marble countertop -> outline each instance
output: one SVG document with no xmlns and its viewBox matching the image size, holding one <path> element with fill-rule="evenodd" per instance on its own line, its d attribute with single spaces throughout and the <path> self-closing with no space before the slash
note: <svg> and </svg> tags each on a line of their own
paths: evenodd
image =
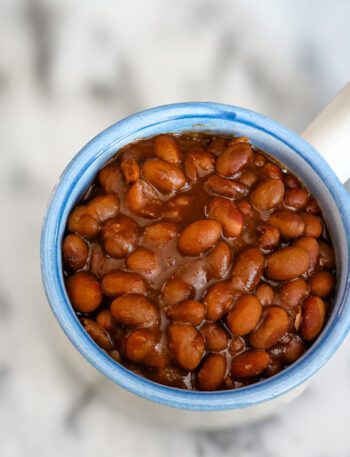
<svg viewBox="0 0 350 457">
<path fill-rule="evenodd" d="M 100 130 L 132 112 L 163 103 L 192 100 L 210 100 L 245 106 L 273 117 L 299 132 L 349 78 L 350 3 L 342 1 L 279 2 L 190 0 L 141 2 L 132 0 L 123 3 L 90 1 L 3 0 L 0 5 L 0 199 L 1 203 L 0 322 L 0 457 L 112 456 L 177 457 L 231 456 L 248 457 L 346 457 L 350 455 L 349 412 L 350 398 L 350 342 L 349 337 L 304 394 L 271 419 L 245 428 L 212 432 L 197 432 L 162 428 L 121 415 L 101 395 L 99 384 L 89 383 L 66 365 L 64 356 L 65 336 L 58 329 L 49 310 L 41 285 L 39 266 L 39 237 L 42 220 L 50 193 L 63 168 L 81 146 Z"/>
</svg>

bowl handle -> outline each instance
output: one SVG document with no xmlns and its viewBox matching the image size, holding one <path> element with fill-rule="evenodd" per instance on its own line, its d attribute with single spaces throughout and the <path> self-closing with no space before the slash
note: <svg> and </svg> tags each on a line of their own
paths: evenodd
<svg viewBox="0 0 350 457">
<path fill-rule="evenodd" d="M 326 159 L 342 183 L 345 183 L 350 177 L 350 81 L 323 109 L 318 115 L 304 131 L 301 135 Z"/>
</svg>

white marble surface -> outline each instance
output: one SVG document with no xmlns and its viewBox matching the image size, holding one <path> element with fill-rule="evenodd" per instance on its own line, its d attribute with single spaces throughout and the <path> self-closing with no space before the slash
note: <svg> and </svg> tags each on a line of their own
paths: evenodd
<svg viewBox="0 0 350 457">
<path fill-rule="evenodd" d="M 65 337 L 59 330 L 53 339 L 51 329 L 54 324 L 41 287 L 38 255 L 40 226 L 50 192 L 64 166 L 90 137 L 106 126 L 134 111 L 169 102 L 191 100 L 212 100 L 245 106 L 267 114 L 299 132 L 319 109 L 347 80 L 350 74 L 350 3 L 346 1 L 224 1 L 199 0 L 110 2 L 101 0 L 47 1 L 1 0 L 0 7 L 0 196 L 1 201 L 0 282 L 0 457 L 116 456 L 175 457 L 186 456 L 295 457 L 346 457 L 350 455 L 349 413 L 350 397 L 350 342 L 349 338 L 303 395 L 270 420 L 247 428 L 206 433 L 162 429 L 121 415 L 100 397 L 99 384 L 90 384 L 67 368 L 60 347 Z"/>
</svg>

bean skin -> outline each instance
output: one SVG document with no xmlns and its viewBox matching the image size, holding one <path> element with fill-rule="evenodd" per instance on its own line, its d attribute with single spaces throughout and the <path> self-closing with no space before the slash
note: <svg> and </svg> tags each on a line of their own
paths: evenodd
<svg viewBox="0 0 350 457">
<path fill-rule="evenodd" d="M 204 352 L 204 340 L 202 335 L 192 325 L 179 323 L 174 323 L 169 325 L 167 332 L 169 344 L 170 347 L 178 364 L 183 368 L 187 370 L 193 370 L 198 366 Z"/>
<path fill-rule="evenodd" d="M 205 317 L 206 311 L 204 306 L 201 302 L 193 300 L 186 300 L 172 306 L 167 312 L 167 316 L 171 321 L 188 323 L 197 326 L 201 324 Z"/>
<path fill-rule="evenodd" d="M 309 253 L 302 248 L 289 246 L 281 249 L 273 253 L 267 260 L 266 272 L 268 277 L 272 279 L 281 281 L 294 279 L 306 272 L 309 266 Z"/>
<path fill-rule="evenodd" d="M 100 222 L 103 222 L 110 218 L 116 217 L 119 213 L 120 203 L 119 199 L 117 195 L 113 193 L 110 193 L 95 197 L 86 206 L 87 213 L 93 217 Z"/>
<path fill-rule="evenodd" d="M 204 298 L 204 303 L 207 308 L 207 319 L 210 321 L 216 321 L 220 319 L 228 310 L 232 304 L 234 299 L 235 295 L 229 282 L 219 282 L 209 287 L 206 294 Z"/>
<path fill-rule="evenodd" d="M 305 226 L 302 218 L 297 214 L 291 211 L 284 210 L 276 212 L 271 216 L 269 218 L 267 222 L 271 225 L 277 228 L 280 234 L 284 239 L 288 240 L 299 237 L 303 234 Z"/>
<path fill-rule="evenodd" d="M 281 337 L 287 332 L 289 324 L 288 314 L 285 310 L 277 306 L 272 306 L 264 308 L 263 320 L 257 329 L 249 335 L 249 341 L 252 346 L 257 349 L 267 349 L 277 344 Z"/>
<path fill-rule="evenodd" d="M 155 253 L 148 249 L 142 247 L 138 247 L 127 257 L 126 262 L 126 266 L 128 270 L 135 272 L 148 279 L 152 279 L 156 277 L 160 273 L 161 269 L 158 258 Z"/>
<path fill-rule="evenodd" d="M 231 266 L 232 260 L 232 256 L 231 249 L 229 245 L 223 241 L 219 241 L 212 251 L 209 252 L 206 258 L 206 266 L 208 273 L 210 279 L 222 279 L 226 277 L 229 272 Z"/>
<path fill-rule="evenodd" d="M 75 233 L 88 240 L 94 239 L 98 233 L 100 229 L 100 225 L 99 221 L 88 213 L 85 206 L 77 206 L 71 213 L 68 219 L 68 231 Z"/>
<path fill-rule="evenodd" d="M 145 298 L 144 296 L 135 294 L 124 295 L 113 300 L 111 304 L 111 311 L 113 316 L 117 322 L 130 328 L 141 327 L 153 327 L 158 325 L 159 321 L 159 312 L 155 305 Z"/>
<path fill-rule="evenodd" d="M 217 352 L 224 350 L 228 345 L 229 337 L 227 331 L 225 331 L 221 325 L 215 323 L 211 323 L 207 322 L 202 326 L 200 330 L 204 338 L 205 342 L 205 346 L 208 351 L 212 351 Z"/>
<path fill-rule="evenodd" d="M 73 307 L 76 310 L 83 313 L 90 313 L 98 308 L 102 300 L 102 291 L 99 283 L 93 275 L 84 271 L 80 271 L 69 277 L 66 283 L 67 292 Z"/>
<path fill-rule="evenodd" d="M 304 212 L 306 213 L 300 213 L 305 225 L 304 234 L 305 236 L 317 238 L 320 237 L 323 231 L 323 226 L 320 218 L 319 217 L 309 213 Z"/>
<path fill-rule="evenodd" d="M 178 226 L 174 222 L 166 221 L 155 223 L 146 227 L 143 234 L 144 239 L 146 242 L 159 247 L 163 247 L 167 245 L 170 241 L 176 237 L 178 233 Z"/>
<path fill-rule="evenodd" d="M 251 145 L 247 143 L 235 143 L 229 145 L 222 153 L 218 158 L 216 162 L 216 169 L 219 174 L 225 177 L 231 177 L 246 166 L 251 161 L 253 157 L 253 153 Z"/>
<path fill-rule="evenodd" d="M 205 187 L 208 192 L 212 194 L 216 194 L 220 196 L 236 199 L 247 196 L 249 192 L 249 188 L 244 184 L 234 180 L 227 179 L 215 174 L 208 176 L 205 185 Z"/>
<path fill-rule="evenodd" d="M 331 270 L 335 268 L 335 257 L 334 250 L 326 243 L 322 241 L 318 241 L 318 243 L 320 251 L 320 256 L 319 263 L 320 267 L 325 269 L 327 270 Z"/>
<path fill-rule="evenodd" d="M 138 179 L 140 178 L 140 167 L 137 160 L 135 158 L 131 157 L 123 156 L 121 160 L 121 169 L 123 173 L 125 180 L 129 183 L 134 182 Z"/>
<path fill-rule="evenodd" d="M 278 229 L 274 226 L 267 224 L 259 224 L 257 227 L 258 240 L 257 240 L 260 248 L 268 250 L 278 247 L 280 240 L 280 233 Z"/>
<path fill-rule="evenodd" d="M 69 268 L 74 271 L 82 269 L 86 264 L 88 259 L 89 253 L 89 248 L 86 242 L 78 236 L 73 234 L 68 234 L 65 238 L 63 242 L 62 249 L 62 254 L 65 265 Z"/>
<path fill-rule="evenodd" d="M 84 318 L 82 321 L 84 327 L 87 332 L 94 341 L 101 347 L 106 350 L 109 350 L 113 348 L 112 343 L 105 329 L 104 329 L 100 326 L 94 321 L 90 319 Z"/>
<path fill-rule="evenodd" d="M 309 281 L 310 289 L 310 293 L 315 296 L 322 297 L 328 297 L 333 293 L 335 285 L 335 279 L 334 275 L 327 271 L 321 271 L 313 274 Z"/>
<path fill-rule="evenodd" d="M 227 364 L 225 356 L 220 354 L 209 354 L 204 360 L 202 365 L 198 373 L 197 377 L 200 390 L 207 391 L 211 391 L 219 389 L 223 384 L 226 371 L 227 367 Z"/>
<path fill-rule="evenodd" d="M 202 149 L 198 147 L 191 150 L 186 156 L 184 167 L 185 173 L 189 180 L 193 182 L 197 182 L 197 178 L 201 178 L 210 174 L 215 171 L 215 156 L 209 152 Z"/>
<path fill-rule="evenodd" d="M 142 172 L 144 178 L 148 181 L 160 192 L 164 194 L 168 194 L 180 189 L 184 187 L 186 183 L 186 180 L 184 175 L 180 169 L 177 166 L 163 160 L 153 159 L 154 160 L 149 160 L 143 165 Z"/>
<path fill-rule="evenodd" d="M 146 218 L 158 218 L 161 214 L 161 203 L 153 187 L 143 179 L 137 179 L 132 185 L 129 189 L 125 199 L 126 206 L 128 207 L 131 212 L 138 216 Z"/>
<path fill-rule="evenodd" d="M 274 300 L 275 293 L 273 288 L 269 285 L 265 283 L 261 283 L 257 288 L 255 294 L 263 306 L 267 306 L 272 304 Z"/>
<path fill-rule="evenodd" d="M 283 174 L 279 167 L 277 165 L 270 162 L 268 162 L 261 169 L 264 175 L 270 178 L 277 179 L 281 179 L 283 178 Z"/>
<path fill-rule="evenodd" d="M 155 335 L 151 330 L 147 329 L 136 329 L 131 332 L 126 338 L 124 344 L 124 348 L 125 356 L 130 360 L 137 363 L 142 363 L 146 362 L 147 358 L 154 349 L 156 342 Z"/>
<path fill-rule="evenodd" d="M 214 245 L 218 240 L 221 234 L 221 225 L 219 222 L 212 220 L 198 220 L 187 226 L 181 233 L 178 242 L 178 248 L 182 254 L 190 256 L 196 256 L 206 251 Z"/>
<path fill-rule="evenodd" d="M 175 138 L 168 135 L 164 134 L 158 136 L 154 138 L 153 143 L 154 152 L 159 158 L 164 160 L 172 164 L 179 165 L 181 161 L 182 155 L 181 150 Z"/>
<path fill-rule="evenodd" d="M 107 274 L 102 278 L 101 283 L 102 290 L 104 294 L 110 297 L 115 297 L 128 294 L 132 294 L 147 295 L 147 288 L 145 280 L 138 274 L 134 273 L 119 271 L 114 271 Z"/>
<path fill-rule="evenodd" d="M 235 357 L 232 361 L 232 376 L 240 378 L 248 378 L 260 375 L 267 367 L 270 361 L 270 358 L 267 352 L 263 351 L 257 351 L 253 350 L 251 351 L 247 351 Z"/>
<path fill-rule="evenodd" d="M 253 190 L 251 194 L 251 202 L 254 207 L 258 210 L 263 211 L 270 210 L 276 208 L 282 202 L 284 194 L 284 186 L 282 180 L 278 179 L 268 178 L 256 186 Z"/>
<path fill-rule="evenodd" d="M 119 215 L 118 217 L 109 219 L 104 223 L 102 231 L 102 241 L 105 249 L 110 256 L 117 258 L 122 258 L 134 249 L 139 239 L 139 228 L 136 222 L 124 215 Z"/>
<path fill-rule="evenodd" d="M 244 294 L 239 297 L 234 306 L 232 310 L 228 312 L 227 319 L 227 324 L 229 328 L 234 336 L 243 336 L 248 334 L 254 330 L 258 323 L 262 314 L 262 306 L 259 300 L 256 296 L 249 294 Z"/>
<path fill-rule="evenodd" d="M 320 250 L 318 242 L 314 237 L 306 236 L 304 236 L 294 241 L 293 245 L 304 249 L 309 253 L 309 265 L 308 272 L 309 274 L 313 272 L 318 264 L 320 255 Z"/>
<path fill-rule="evenodd" d="M 221 197 L 214 197 L 209 204 L 207 210 L 207 214 L 209 218 L 217 220 L 222 226 L 222 230 L 224 235 L 230 238 L 234 238 L 238 237 L 241 233 L 243 229 L 244 224 L 244 220 L 242 214 L 233 202 L 225 198 Z"/>
<path fill-rule="evenodd" d="M 320 297 L 315 297 L 311 296 L 303 303 L 302 314 L 302 321 L 300 329 L 300 333 L 303 338 L 308 341 L 314 340 L 319 334 L 324 326 L 326 313 L 326 306 L 324 302 Z"/>
<path fill-rule="evenodd" d="M 254 288 L 258 283 L 262 274 L 265 262 L 264 257 L 258 248 L 254 247 L 248 247 L 239 253 L 236 258 L 232 269 L 231 284 L 234 289 L 248 292 L 254 289 Z"/>
<path fill-rule="evenodd" d="M 274 301 L 275 304 L 282 306 L 288 309 L 294 308 L 302 302 L 309 294 L 309 289 L 307 284 L 305 280 L 301 278 L 296 279 L 291 281 L 280 285 Z"/>
<path fill-rule="evenodd" d="M 105 309 L 101 311 L 97 315 L 96 319 L 96 323 L 101 327 L 108 331 L 111 331 L 113 327 L 113 318 L 110 310 L 109 309 Z"/>
<path fill-rule="evenodd" d="M 192 299 L 194 296 L 194 290 L 192 286 L 183 280 L 179 278 L 170 278 L 165 282 L 162 292 L 163 300 L 166 306 L 170 306 L 174 305 L 184 300 Z"/>
<path fill-rule="evenodd" d="M 296 189 L 287 189 L 285 192 L 283 202 L 286 207 L 296 210 L 300 210 L 304 209 L 307 205 L 309 200 L 309 195 L 307 191 L 304 189 L 298 188 Z"/>
<path fill-rule="evenodd" d="M 98 175 L 98 179 L 101 186 L 106 193 L 113 192 L 117 194 L 117 195 L 121 194 L 124 189 L 124 183 L 120 168 L 117 164 L 113 162 L 107 165 L 102 169 L 100 171 Z"/>
</svg>

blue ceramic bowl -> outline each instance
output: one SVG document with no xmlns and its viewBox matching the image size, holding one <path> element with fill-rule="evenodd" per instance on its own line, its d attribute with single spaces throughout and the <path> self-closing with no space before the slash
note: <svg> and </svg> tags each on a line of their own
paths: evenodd
<svg viewBox="0 0 350 457">
<path fill-rule="evenodd" d="M 47 297 L 53 312 L 71 342 L 91 364 L 115 383 L 144 398 L 174 407 L 191 410 L 214 411 L 243 408 L 271 400 L 288 392 L 305 382 L 320 369 L 336 350 L 348 332 L 350 324 L 349 275 L 350 214 L 350 199 L 343 186 L 323 158 L 302 138 L 276 122 L 256 113 L 238 107 L 212 103 L 186 103 L 163 106 L 138 113 L 118 122 L 95 137 L 77 154 L 64 171 L 51 197 L 42 230 L 41 247 L 41 264 L 43 281 Z M 303 357 L 282 372 L 262 382 L 238 389 L 218 392 L 193 392 L 172 388 L 152 382 L 133 373 L 114 361 L 92 341 L 79 322 L 71 306 L 66 292 L 62 273 L 61 242 L 69 212 L 87 188 L 100 168 L 121 148 L 129 142 L 167 132 L 179 133 L 186 131 L 207 131 L 248 136 L 256 146 L 266 151 L 283 163 L 303 181 L 319 201 L 335 247 L 337 259 L 338 277 L 336 302 L 330 318 L 321 335 Z"/>
</svg>

